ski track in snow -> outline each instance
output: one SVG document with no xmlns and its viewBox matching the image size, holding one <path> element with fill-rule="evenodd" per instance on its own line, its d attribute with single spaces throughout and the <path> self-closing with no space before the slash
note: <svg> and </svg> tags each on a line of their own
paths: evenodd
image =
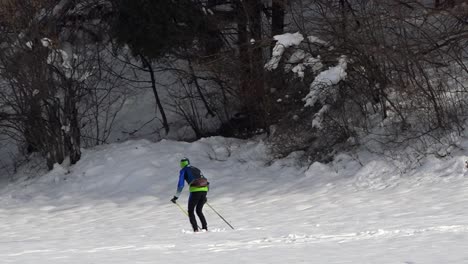
<svg viewBox="0 0 468 264">
<path fill-rule="evenodd" d="M 190 144 L 165 141 L 153 144 L 146 141 L 127 142 L 86 151 L 82 159 L 69 174 L 60 176 L 61 181 L 56 181 L 57 173 L 53 172 L 27 184 L 15 183 L 3 189 L 0 194 L 0 263 L 87 263 L 91 264 L 170 263 L 187 263 L 196 256 L 200 256 L 206 264 L 223 263 L 377 263 L 425 264 L 468 263 L 468 180 L 465 169 L 457 161 L 465 157 L 447 161 L 430 161 L 412 175 L 397 175 L 392 167 L 381 161 L 373 161 L 362 167 L 350 160 L 331 165 L 315 164 L 307 169 L 294 166 L 294 160 L 285 159 L 266 166 L 263 144 L 219 138 L 211 138 Z M 210 233 L 192 233 L 188 221 L 181 211 L 169 201 L 176 189 L 179 158 L 186 155 L 192 157 L 192 162 L 204 172 L 212 184 L 208 200 L 236 229 L 232 230 L 207 206 L 204 211 L 209 223 Z M 185 189 L 179 203 L 185 208 L 188 194 Z M 223 157 L 222 161 L 212 159 L 216 154 Z"/>
</svg>

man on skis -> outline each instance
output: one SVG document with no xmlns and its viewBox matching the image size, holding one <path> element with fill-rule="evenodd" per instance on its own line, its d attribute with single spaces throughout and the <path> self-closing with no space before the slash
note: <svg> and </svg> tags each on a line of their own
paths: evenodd
<svg viewBox="0 0 468 264">
<path fill-rule="evenodd" d="M 175 204 L 184 187 L 184 182 L 188 182 L 190 194 L 188 202 L 188 209 L 189 219 L 192 226 L 194 232 L 198 232 L 198 225 L 195 217 L 194 210 L 195 210 L 200 220 L 202 225 L 202 229 L 207 231 L 207 223 L 202 211 L 203 207 L 207 200 L 207 194 L 209 187 L 208 188 L 209 183 L 202 173 L 197 167 L 191 166 L 188 158 L 183 158 L 180 162 L 180 166 L 181 168 L 177 187 L 177 191 L 175 195 L 171 200 Z"/>
</svg>

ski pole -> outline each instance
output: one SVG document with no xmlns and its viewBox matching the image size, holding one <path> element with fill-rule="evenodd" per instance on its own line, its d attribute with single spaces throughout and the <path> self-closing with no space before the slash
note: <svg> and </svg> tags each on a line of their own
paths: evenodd
<svg viewBox="0 0 468 264">
<path fill-rule="evenodd" d="M 184 209 L 183 209 L 181 205 L 176 202 L 175 203 L 184 214 L 188 217 L 189 217 L 188 212 Z M 198 223 L 197 226 L 200 230 L 201 229 L 199 225 L 198 227 Z"/>
<path fill-rule="evenodd" d="M 222 216 L 207 202 L 206 203 L 219 217 L 228 225 L 234 230 L 234 227 Z"/>
<path fill-rule="evenodd" d="M 175 203 L 184 214 L 188 217 L 189 216 L 187 211 L 183 209 L 180 205 L 180 203 L 179 205 L 176 201 Z"/>
</svg>

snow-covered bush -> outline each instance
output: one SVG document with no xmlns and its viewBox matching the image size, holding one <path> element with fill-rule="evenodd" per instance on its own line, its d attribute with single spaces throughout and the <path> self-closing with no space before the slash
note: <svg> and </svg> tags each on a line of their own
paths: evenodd
<svg viewBox="0 0 468 264">
<path fill-rule="evenodd" d="M 390 7 L 391 3 L 351 2 L 345 4 L 334 1 L 313 1 L 306 9 L 294 9 L 301 18 L 295 21 L 309 21 L 295 24 L 301 33 L 285 34 L 275 37 L 276 43 L 271 59 L 264 67 L 271 71 L 283 65 L 284 70 L 294 73 L 308 85 L 308 91 L 302 95 L 302 109 L 296 106 L 295 121 L 291 122 L 286 118 L 288 126 L 305 122 L 310 123 L 312 136 L 307 137 L 322 140 L 337 129 L 344 132 L 337 135 L 336 142 L 360 143 L 376 149 L 389 148 L 418 142 L 424 142 L 420 149 L 428 150 L 438 144 L 440 138 L 453 131 L 459 132 L 463 129 L 468 103 L 466 97 L 468 78 L 466 55 L 466 29 L 456 13 L 430 12 L 424 5 L 410 4 Z M 310 59 L 320 60 L 321 68 L 306 67 Z M 306 37 L 312 35 L 321 37 Z"/>
</svg>

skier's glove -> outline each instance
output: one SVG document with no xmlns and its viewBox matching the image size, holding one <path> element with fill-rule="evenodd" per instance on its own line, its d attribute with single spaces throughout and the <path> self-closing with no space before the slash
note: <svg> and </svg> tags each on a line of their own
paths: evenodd
<svg viewBox="0 0 468 264">
<path fill-rule="evenodd" d="M 175 204 L 178 198 L 177 196 L 174 196 L 170 201 L 174 203 Z"/>
</svg>

